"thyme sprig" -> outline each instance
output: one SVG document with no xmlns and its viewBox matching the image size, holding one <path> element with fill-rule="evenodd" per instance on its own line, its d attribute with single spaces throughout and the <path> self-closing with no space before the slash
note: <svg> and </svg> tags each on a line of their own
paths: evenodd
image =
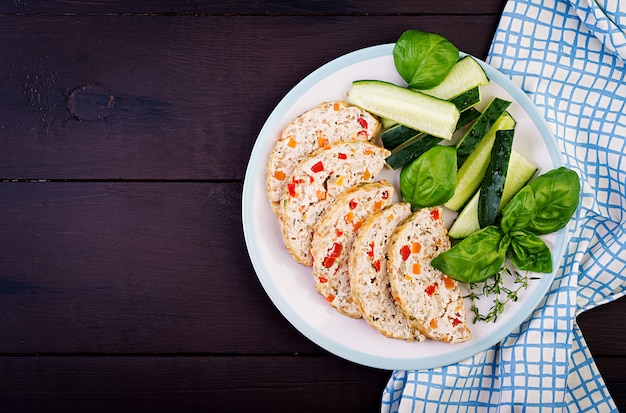
<svg viewBox="0 0 626 413">
<path fill-rule="evenodd" d="M 519 298 L 519 293 L 528 288 L 530 280 L 537 279 L 537 277 L 530 277 L 528 270 L 521 274 L 517 271 L 510 269 L 505 263 L 501 269 L 491 278 L 484 282 L 478 283 L 470 283 L 468 297 L 472 302 L 471 310 L 475 316 L 473 322 L 474 324 L 480 321 L 489 323 L 497 321 L 498 316 L 502 314 L 507 303 L 512 302 L 516 302 Z M 482 314 L 476 302 L 482 297 L 493 297 L 493 305 L 486 314 Z M 518 288 L 511 288 L 505 287 L 505 278 L 513 277 L 513 283 Z"/>
</svg>

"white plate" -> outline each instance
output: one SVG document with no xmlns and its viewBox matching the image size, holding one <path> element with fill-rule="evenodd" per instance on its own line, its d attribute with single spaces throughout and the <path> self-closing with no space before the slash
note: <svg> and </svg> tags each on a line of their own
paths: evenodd
<svg viewBox="0 0 626 413">
<path fill-rule="evenodd" d="M 382 369 L 421 369 L 438 367 L 457 362 L 495 345 L 527 319 L 543 298 L 554 277 L 554 273 L 541 275 L 540 279 L 532 281 L 528 289 L 522 293 L 518 302 L 509 304 L 496 323 L 484 323 L 470 324 L 473 339 L 463 344 L 449 344 L 433 341 L 411 343 L 384 337 L 362 320 L 351 319 L 336 312 L 315 289 L 310 268 L 297 264 L 285 250 L 278 223 L 271 210 L 266 194 L 265 173 L 268 157 L 281 130 L 298 115 L 322 102 L 345 98 L 352 81 L 360 79 L 378 79 L 404 84 L 396 71 L 392 56 L 393 44 L 385 44 L 356 51 L 335 59 L 316 70 L 295 86 L 277 105 L 262 128 L 252 151 L 244 181 L 242 213 L 243 227 L 249 255 L 258 277 L 267 294 L 282 314 L 302 333 L 317 345 L 338 356 L 356 363 Z M 514 148 L 539 167 L 540 174 L 563 164 L 554 138 L 544 120 L 526 95 L 507 78 L 484 62 L 480 61 L 492 83 L 482 89 L 483 102 L 493 95 L 512 101 L 509 112 L 517 121 Z M 555 273 L 564 254 L 566 232 L 562 230 L 545 238 L 552 251 Z M 380 176 L 397 183 L 397 172 L 384 171 Z M 470 303 L 466 300 L 466 310 L 471 320 Z"/>
</svg>

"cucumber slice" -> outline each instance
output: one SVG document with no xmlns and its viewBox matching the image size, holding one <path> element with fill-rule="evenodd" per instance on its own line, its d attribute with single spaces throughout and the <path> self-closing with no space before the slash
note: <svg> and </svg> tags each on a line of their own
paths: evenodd
<svg viewBox="0 0 626 413">
<path fill-rule="evenodd" d="M 396 125 L 384 131 L 381 135 L 381 140 L 384 147 L 389 150 L 393 150 L 394 149 L 403 143 L 419 135 L 424 135 L 423 133 L 416 130 L 403 125 Z"/>
<path fill-rule="evenodd" d="M 435 87 L 430 89 L 420 91 L 424 93 L 441 99 L 448 100 L 478 86 L 485 86 L 489 84 L 489 80 L 481 65 L 476 60 L 470 56 L 465 56 L 456 63 L 443 81 Z"/>
<path fill-rule="evenodd" d="M 455 104 L 459 110 L 462 112 L 477 105 L 480 101 L 480 90 L 478 86 L 477 86 L 449 100 L 449 101 Z"/>
<path fill-rule="evenodd" d="M 416 159 L 427 151 L 440 143 L 442 139 L 434 136 L 427 135 L 421 136 L 416 139 L 411 141 L 408 145 L 402 147 L 401 150 L 391 154 L 386 160 L 386 166 L 390 169 L 397 169 L 407 164 Z"/>
<path fill-rule="evenodd" d="M 362 80 L 353 82 L 347 97 L 349 103 L 360 107 L 376 115 L 394 120 L 401 124 L 425 133 L 448 140 L 452 138 L 460 113 L 454 104 L 444 100 L 439 99 L 386 82 L 375 80 Z"/>
<path fill-rule="evenodd" d="M 487 107 L 469 130 L 465 133 L 457 144 L 457 167 L 460 168 L 485 136 L 486 133 L 491 130 L 494 124 L 506 110 L 510 106 L 511 102 L 498 98 L 493 98 Z"/>
<path fill-rule="evenodd" d="M 455 194 L 444 206 L 452 210 L 457 211 L 461 209 L 465 204 L 479 188 L 484 177 L 490 158 L 495 136 L 497 130 L 514 129 L 516 121 L 506 112 L 498 118 L 491 129 L 487 132 L 471 154 L 467 158 L 466 162 L 460 167 L 457 173 L 457 184 Z"/>
<path fill-rule="evenodd" d="M 477 86 L 449 100 L 451 103 L 455 104 L 461 113 L 476 106 L 480 101 L 481 98 L 479 86 Z M 380 117 L 381 123 L 384 129 L 389 129 L 399 124 L 395 121 L 384 117 Z"/>
<path fill-rule="evenodd" d="M 499 214 L 513 196 L 527 184 L 537 171 L 537 167 L 532 164 L 516 151 L 512 150 L 507 171 L 507 176 L 498 210 Z M 449 237 L 456 239 L 465 238 L 474 232 L 480 229 L 478 217 L 478 203 L 480 191 L 478 190 L 459 214 L 449 231 Z"/>
<path fill-rule="evenodd" d="M 472 107 L 471 107 L 461 112 L 459 119 L 457 123 L 457 131 L 468 125 L 479 117 L 480 117 L 481 113 L 480 111 Z"/>
<path fill-rule="evenodd" d="M 514 129 L 496 131 L 496 136 L 492 150 L 489 164 L 481 185 L 478 207 L 478 215 L 479 223 L 481 228 L 495 224 L 504 187 L 508 170 L 508 166 L 511 154 L 514 137 Z"/>
<path fill-rule="evenodd" d="M 398 124 L 397 123 L 397 122 L 388 118 L 382 117 L 380 117 L 380 120 L 382 125 L 384 129 L 390 128 Z"/>
<path fill-rule="evenodd" d="M 393 150 L 391 155 L 386 160 L 386 166 L 391 169 L 397 169 L 409 163 L 442 141 L 443 139 L 424 134 L 419 134 L 403 143 Z M 461 113 L 456 129 L 459 130 L 480 116 L 480 112 L 473 107 Z"/>
<path fill-rule="evenodd" d="M 479 117 L 481 113 L 473 107 L 480 99 L 480 94 L 478 88 L 474 88 L 454 99 L 449 101 L 454 103 L 461 112 L 455 131 L 457 131 Z M 381 135 L 381 140 L 384 147 L 389 150 L 393 150 L 402 144 L 412 139 L 416 139 L 418 136 L 426 136 L 426 134 L 403 125 L 396 124 L 384 131 Z"/>
</svg>

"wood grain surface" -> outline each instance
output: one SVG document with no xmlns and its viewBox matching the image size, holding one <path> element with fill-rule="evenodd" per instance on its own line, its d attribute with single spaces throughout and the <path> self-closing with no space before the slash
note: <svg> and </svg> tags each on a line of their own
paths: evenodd
<svg viewBox="0 0 626 413">
<path fill-rule="evenodd" d="M 356 365 L 329 354 L 302 336 L 275 308 L 258 281 L 248 257 L 241 222 L 241 192 L 248 158 L 263 122 L 281 98 L 302 78 L 322 64 L 353 50 L 393 41 L 409 27 L 443 34 L 465 52 L 485 58 L 505 0 L 420 2 L 334 1 L 80 1 L 13 0 L 0 3 L 0 251 L 0 412 L 242 411 L 355 412 L 378 411 L 382 392 L 391 372 Z M 619 407 L 626 410 L 626 298 L 583 313 L 578 320 L 605 381 Z"/>
</svg>

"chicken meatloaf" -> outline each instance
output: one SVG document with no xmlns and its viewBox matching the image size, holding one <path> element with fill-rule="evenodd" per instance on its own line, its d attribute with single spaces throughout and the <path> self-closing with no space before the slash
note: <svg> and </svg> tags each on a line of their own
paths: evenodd
<svg viewBox="0 0 626 413">
<path fill-rule="evenodd" d="M 437 255 L 450 248 L 450 242 L 443 222 L 441 207 L 418 209 L 402 224 L 391 235 L 387 252 L 388 256 L 388 272 L 393 296 L 410 324 L 432 339 L 450 343 L 464 342 L 470 339 L 470 332 L 467 326 L 463 297 L 457 282 L 431 266 L 430 261 Z"/>
<path fill-rule="evenodd" d="M 312 265 L 310 249 L 314 226 L 328 205 L 342 192 L 360 182 L 373 182 L 385 164 L 385 160 L 391 152 L 370 142 L 356 141 L 345 142 L 341 141 L 326 146 L 313 152 L 298 164 L 286 181 L 286 190 L 281 197 L 278 213 L 281 231 L 286 248 L 298 263 L 308 266 Z"/>
<path fill-rule="evenodd" d="M 393 186 L 386 181 L 359 184 L 338 195 L 321 216 L 314 227 L 311 249 L 311 254 L 313 258 L 313 266 L 312 271 L 317 291 L 339 312 L 352 318 L 360 318 L 361 314 L 352 299 L 350 283 L 348 272 L 348 259 L 352 244 L 363 221 L 373 212 L 381 209 L 391 203 L 394 190 Z"/>
<path fill-rule="evenodd" d="M 377 118 L 358 107 L 349 105 L 344 101 L 322 103 L 297 117 L 286 126 L 283 130 L 270 154 L 266 172 L 266 183 L 268 197 L 273 210 L 276 214 L 279 200 L 285 189 L 285 183 L 295 167 L 301 160 L 315 150 L 321 148 L 338 141 L 350 141 L 354 140 L 367 141 L 373 138 L 379 132 L 381 124 Z"/>
<path fill-rule="evenodd" d="M 386 336 L 397 339 L 424 341 L 425 337 L 419 330 L 410 325 L 392 295 L 387 269 L 386 254 L 389 238 L 398 225 L 411 215 L 411 206 L 407 203 L 396 203 L 373 213 L 364 221 L 355 238 L 349 255 L 348 270 L 352 295 L 353 300 L 366 322 Z"/>
</svg>

